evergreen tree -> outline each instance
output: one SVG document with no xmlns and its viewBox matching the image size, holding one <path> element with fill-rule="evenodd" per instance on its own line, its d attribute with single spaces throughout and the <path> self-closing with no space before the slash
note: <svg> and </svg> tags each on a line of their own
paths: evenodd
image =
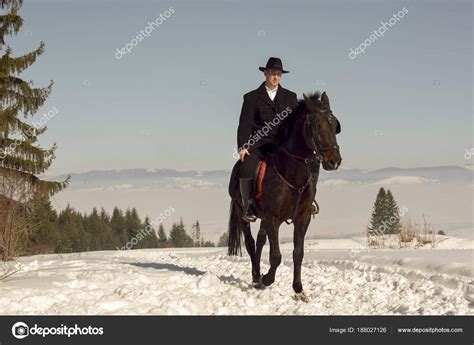
<svg viewBox="0 0 474 345">
<path fill-rule="evenodd" d="M 32 205 L 31 214 L 31 218 L 33 221 L 34 227 L 28 237 L 28 242 L 26 245 L 25 253 L 29 255 L 54 253 L 59 240 L 59 233 L 58 216 L 57 212 L 53 209 L 49 200 L 45 197 L 36 199 Z"/>
<path fill-rule="evenodd" d="M 134 208 L 130 209 L 127 209 L 125 215 L 125 227 L 126 233 L 128 238 L 127 241 L 140 241 L 142 236 L 141 235 L 139 239 L 138 233 L 142 228 L 142 223 L 139 217 L 137 210 Z"/>
<path fill-rule="evenodd" d="M 46 131 L 46 127 L 37 128 L 33 123 L 27 123 L 26 119 L 34 116 L 43 105 L 51 92 L 53 84 L 52 80 L 45 88 L 35 88 L 32 81 L 25 81 L 20 78 L 20 74 L 34 63 L 44 50 L 44 43 L 40 42 L 39 46 L 34 50 L 22 56 L 12 56 L 12 48 L 6 44 L 6 37 L 17 35 L 23 24 L 23 20 L 18 12 L 22 5 L 22 0 L 0 0 L 0 195 L 4 199 L 1 212 L 3 217 L 7 217 L 8 221 L 0 221 L 0 259 L 8 260 L 19 254 L 20 247 L 28 242 L 28 238 L 35 227 L 32 223 L 31 213 L 25 211 L 31 208 L 36 199 L 45 196 L 49 197 L 65 188 L 69 181 L 69 177 L 63 182 L 47 181 L 39 178 L 52 164 L 56 147 L 55 143 L 50 149 L 41 148 L 38 142 L 38 137 Z"/>
<path fill-rule="evenodd" d="M 102 208 L 100 213 L 101 227 L 101 249 L 104 250 L 114 249 L 114 237 L 112 229 L 111 220 L 111 219 L 107 212 Z"/>
<path fill-rule="evenodd" d="M 89 246 L 89 250 L 105 250 L 114 248 L 113 243 L 112 228 L 109 222 L 109 218 L 104 209 L 101 210 L 100 215 L 96 208 L 93 208 L 91 215 L 84 215 L 85 229 L 89 236 L 90 241 Z"/>
<path fill-rule="evenodd" d="M 156 234 L 156 232 L 151 225 L 149 217 L 146 217 L 142 227 L 143 230 L 141 231 L 144 235 L 143 239 L 137 244 L 136 248 L 157 248 L 159 247 L 158 238 Z"/>
<path fill-rule="evenodd" d="M 202 247 L 214 247 L 216 246 L 214 242 L 207 240 L 209 241 L 202 241 L 201 246 Z"/>
<path fill-rule="evenodd" d="M 116 207 L 114 207 L 111 219 L 110 221 L 112 229 L 112 233 L 114 237 L 114 248 L 117 247 L 121 248 L 128 242 L 128 238 L 125 227 L 125 218 L 122 211 Z"/>
<path fill-rule="evenodd" d="M 182 218 L 181 219 L 179 223 L 173 223 L 172 228 L 170 232 L 170 241 L 172 246 L 175 247 L 192 247 L 193 245 L 193 239 L 186 233 L 185 226 L 184 226 Z"/>
<path fill-rule="evenodd" d="M 167 237 L 162 223 L 160 223 L 158 233 L 158 246 L 159 248 L 163 248 L 168 246 L 168 239 Z"/>
<path fill-rule="evenodd" d="M 59 240 L 57 252 L 81 252 L 90 250 L 90 245 L 91 241 L 89 233 L 85 231 L 84 222 L 84 218 L 81 213 L 77 212 L 68 205 L 67 208 L 60 213 L 58 222 L 59 226 Z"/>
<path fill-rule="evenodd" d="M 52 80 L 46 88 L 35 88 L 31 81 L 25 81 L 19 77 L 22 72 L 33 64 L 44 51 L 44 43 L 40 42 L 38 48 L 22 56 L 12 57 L 12 48 L 5 43 L 6 35 L 12 36 L 17 34 L 24 23 L 18 12 L 22 4 L 22 0 L 1 0 L 0 7 L 5 12 L 0 15 L 0 74 L 0 193 L 5 195 L 2 191 L 6 182 L 11 183 L 10 179 L 14 178 L 16 182 L 26 185 L 32 193 L 19 202 L 25 202 L 31 199 L 38 193 L 50 196 L 60 191 L 66 187 L 69 181 L 69 177 L 63 182 L 46 181 L 37 177 L 45 172 L 53 162 L 56 145 L 48 149 L 41 148 L 38 143 L 38 136 L 46 132 L 46 127 L 37 128 L 33 123 L 29 124 L 24 120 L 29 117 L 33 117 L 44 104 L 52 89 Z"/>
<path fill-rule="evenodd" d="M 399 209 L 390 190 L 385 191 L 383 187 L 379 189 L 373 209 L 369 229 L 368 227 L 369 235 L 394 234 L 398 233 L 401 227 L 400 222 Z"/>
<path fill-rule="evenodd" d="M 228 243 L 228 232 L 224 232 L 219 239 L 218 242 L 217 246 L 220 247 L 227 247 Z"/>
<path fill-rule="evenodd" d="M 381 187 L 376 197 L 371 217 L 370 225 L 368 229 L 369 231 L 369 235 L 379 235 L 383 232 L 382 227 L 385 216 L 385 203 L 386 195 L 385 188 Z"/>
<path fill-rule="evenodd" d="M 200 229 L 200 225 L 198 220 L 197 219 L 196 223 L 193 223 L 192 228 L 192 238 L 194 242 L 194 246 L 197 247 L 203 246 L 202 245 Z"/>
<path fill-rule="evenodd" d="M 385 216 L 384 214 L 385 224 L 386 228 L 385 233 L 390 234 L 395 234 L 399 232 L 401 228 L 400 222 L 399 209 L 395 200 L 390 190 L 387 190 L 385 201 Z"/>
</svg>

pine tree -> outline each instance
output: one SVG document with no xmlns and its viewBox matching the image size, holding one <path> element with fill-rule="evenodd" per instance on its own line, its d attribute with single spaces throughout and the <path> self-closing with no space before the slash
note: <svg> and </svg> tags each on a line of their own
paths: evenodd
<svg viewBox="0 0 474 345">
<path fill-rule="evenodd" d="M 33 201 L 31 213 L 32 211 L 31 218 L 35 225 L 28 237 L 28 241 L 25 252 L 29 255 L 54 253 L 59 240 L 58 213 L 52 208 L 51 203 L 47 198 L 40 198 Z"/>
<path fill-rule="evenodd" d="M 385 203 L 386 195 L 385 188 L 381 187 L 376 197 L 371 217 L 370 225 L 368 229 L 369 231 L 369 235 L 379 235 L 383 232 L 382 227 L 385 215 L 384 210 L 385 212 Z"/>
<path fill-rule="evenodd" d="M 144 235 L 143 239 L 137 244 L 136 248 L 157 248 L 159 247 L 158 238 L 155 231 L 152 226 L 149 217 L 146 217 L 144 222 L 141 228 L 143 229 L 142 232 Z"/>
<path fill-rule="evenodd" d="M 112 229 L 111 220 L 111 219 L 107 212 L 102 208 L 100 213 L 101 227 L 101 250 L 115 249 L 114 248 L 114 237 Z"/>
<path fill-rule="evenodd" d="M 32 65 L 44 50 L 44 43 L 40 42 L 38 48 L 22 56 L 12 56 L 12 48 L 6 44 L 6 36 L 16 36 L 23 24 L 23 20 L 18 12 L 22 5 L 22 0 L 0 0 L 0 135 L 0 195 L 4 201 L 2 205 L 1 216 L 9 219 L 9 221 L 0 221 L 0 259 L 8 260 L 19 254 L 20 246 L 24 244 L 34 228 L 32 221 L 32 215 L 29 211 L 35 201 L 42 196 L 49 197 L 65 188 L 69 182 L 70 176 L 64 182 L 58 182 L 42 180 L 38 176 L 42 174 L 49 168 L 53 161 L 56 144 L 48 149 L 40 148 L 37 137 L 46 131 L 46 127 L 37 128 L 33 123 L 29 124 L 25 121 L 29 117 L 33 117 L 44 104 L 52 89 L 53 81 L 43 88 L 35 88 L 32 81 L 25 81 L 19 77 L 22 72 Z"/>
<path fill-rule="evenodd" d="M 202 245 L 200 229 L 200 225 L 198 220 L 197 219 L 196 223 L 193 223 L 192 228 L 192 238 L 194 242 L 194 246 L 197 247 L 203 246 Z"/>
<path fill-rule="evenodd" d="M 89 233 L 85 231 L 85 223 L 84 216 L 67 205 L 66 209 L 61 212 L 59 216 L 59 226 L 60 238 L 56 252 L 79 252 L 92 250 L 90 248 L 91 239 Z"/>
<path fill-rule="evenodd" d="M 127 209 L 125 215 L 125 228 L 128 239 L 126 240 L 132 244 L 134 249 L 136 246 L 143 239 L 143 235 L 139 233 L 142 228 L 142 224 L 137 211 L 136 208 Z"/>
<path fill-rule="evenodd" d="M 386 229 L 385 233 L 390 234 L 395 234 L 399 232 L 401 228 L 400 222 L 399 209 L 395 200 L 390 190 L 387 190 L 385 201 L 385 208 L 384 206 L 385 212 L 384 217 Z"/>
<path fill-rule="evenodd" d="M 50 196 L 60 191 L 66 187 L 69 181 L 69 176 L 64 182 L 45 181 L 36 176 L 42 174 L 49 168 L 53 161 L 56 148 L 55 143 L 50 149 L 43 149 L 38 144 L 38 136 L 46 132 L 46 127 L 37 128 L 35 124 L 28 124 L 24 119 L 34 116 L 43 105 L 50 94 L 52 89 L 53 81 L 45 88 L 35 88 L 31 81 L 27 82 L 21 79 L 18 75 L 33 64 L 44 51 L 44 42 L 40 42 L 39 47 L 33 51 L 22 56 L 12 57 L 12 48 L 5 44 L 5 35 L 17 35 L 23 23 L 23 19 L 19 16 L 18 12 L 22 4 L 21 0 L 1 0 L 1 9 L 6 11 L 0 18 L 0 50 L 2 54 L 0 61 L 0 156 L 1 160 L 0 169 L 0 187 L 7 182 L 11 183 L 10 179 L 14 178 L 16 182 L 26 185 L 32 194 L 41 193 Z M 32 199 L 32 195 L 28 195 L 27 200 Z M 4 194 L 0 188 L 0 194 Z"/>
<path fill-rule="evenodd" d="M 162 223 L 160 223 L 158 233 L 158 247 L 161 248 L 167 247 L 168 243 L 168 239 L 167 237 Z"/>
<path fill-rule="evenodd" d="M 219 239 L 218 242 L 217 246 L 220 247 L 227 247 L 228 243 L 228 232 L 224 232 Z"/>
<path fill-rule="evenodd" d="M 399 209 L 394 198 L 390 190 L 385 191 L 383 187 L 379 189 L 373 209 L 371 219 L 371 223 L 368 229 L 368 234 L 373 235 L 394 234 L 399 232 L 401 228 L 400 222 Z"/>
<path fill-rule="evenodd" d="M 214 247 L 216 246 L 214 242 L 208 240 L 206 241 L 202 241 L 201 247 Z"/>
<path fill-rule="evenodd" d="M 128 241 L 128 237 L 126 233 L 125 224 L 125 218 L 122 211 L 116 207 L 114 207 L 110 223 L 112 228 L 112 233 L 114 237 L 114 247 L 122 248 Z"/>
<path fill-rule="evenodd" d="M 181 218 L 180 222 L 176 224 L 176 223 L 173 224 L 170 233 L 170 241 L 173 247 L 192 247 L 193 245 L 193 239 L 186 233 L 185 226 L 184 226 L 182 218 Z"/>
</svg>

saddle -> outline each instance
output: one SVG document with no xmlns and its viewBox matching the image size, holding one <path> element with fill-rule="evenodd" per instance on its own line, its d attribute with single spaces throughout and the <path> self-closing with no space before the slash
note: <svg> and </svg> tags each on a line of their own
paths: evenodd
<svg viewBox="0 0 474 345">
<path fill-rule="evenodd" d="M 253 197 L 256 202 L 260 201 L 262 197 L 263 186 L 263 182 L 267 166 L 266 160 L 260 160 L 256 168 L 254 176 L 254 193 Z M 230 180 L 229 185 L 229 194 L 232 199 L 236 199 L 240 200 L 241 198 L 239 181 L 240 175 L 241 162 L 239 159 L 235 164 L 232 171 Z"/>
<path fill-rule="evenodd" d="M 266 156 L 265 160 L 260 160 L 257 165 L 256 170 L 254 176 L 254 195 L 253 197 L 256 202 L 257 203 L 261 201 L 263 189 L 263 182 L 265 175 L 267 167 L 267 163 L 271 155 L 270 154 Z M 235 200 L 241 200 L 240 186 L 239 182 L 241 163 L 242 163 L 239 159 L 233 167 L 229 184 L 229 188 L 228 188 L 230 197 Z M 313 217 L 319 213 L 320 209 L 318 203 L 314 199 L 311 212 Z M 319 174 L 319 168 L 318 170 L 318 176 Z"/>
</svg>

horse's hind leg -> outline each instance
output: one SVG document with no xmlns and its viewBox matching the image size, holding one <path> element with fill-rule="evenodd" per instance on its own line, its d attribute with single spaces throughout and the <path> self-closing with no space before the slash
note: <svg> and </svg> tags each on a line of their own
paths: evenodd
<svg viewBox="0 0 474 345">
<path fill-rule="evenodd" d="M 260 275 L 257 268 L 257 263 L 255 253 L 256 252 L 255 247 L 255 241 L 251 233 L 251 228 L 249 223 L 242 220 L 242 224 L 241 225 L 244 236 L 246 249 L 251 259 L 252 267 L 252 281 L 254 284 L 259 282 Z"/>
</svg>

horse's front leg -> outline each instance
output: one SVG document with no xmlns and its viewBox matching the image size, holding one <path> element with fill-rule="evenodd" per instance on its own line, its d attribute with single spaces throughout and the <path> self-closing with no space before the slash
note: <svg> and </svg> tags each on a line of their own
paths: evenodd
<svg viewBox="0 0 474 345">
<path fill-rule="evenodd" d="M 292 286 L 295 292 L 298 294 L 302 293 L 303 289 L 301 279 L 301 267 L 304 255 L 304 240 L 311 218 L 310 212 L 306 212 L 301 214 L 297 216 L 294 225 L 294 233 L 293 237 L 294 247 L 293 253 L 294 273 L 293 283 Z"/>
<path fill-rule="evenodd" d="M 259 259 L 257 264 L 255 252 L 255 241 L 251 233 L 251 227 L 249 223 L 242 220 L 242 231 L 244 235 L 246 249 L 251 259 L 252 269 L 252 281 L 254 284 L 259 282 L 260 277 L 259 268 Z"/>
<path fill-rule="evenodd" d="M 272 218 L 271 222 L 266 223 L 267 225 L 267 235 L 269 240 L 270 248 L 270 256 L 269 254 L 270 267 L 267 273 L 262 277 L 262 281 L 265 286 L 270 286 L 274 282 L 275 278 L 276 271 L 281 262 L 282 257 L 279 246 L 279 229 L 280 223 L 276 218 Z"/>
<path fill-rule="evenodd" d="M 266 229 L 266 225 L 264 220 L 262 220 L 260 226 L 259 232 L 258 233 L 256 242 L 255 261 L 256 264 L 255 268 L 255 272 L 252 272 L 253 276 L 253 279 L 254 287 L 259 288 L 261 288 L 261 275 L 260 266 L 262 250 L 266 242 L 267 233 Z"/>
</svg>

